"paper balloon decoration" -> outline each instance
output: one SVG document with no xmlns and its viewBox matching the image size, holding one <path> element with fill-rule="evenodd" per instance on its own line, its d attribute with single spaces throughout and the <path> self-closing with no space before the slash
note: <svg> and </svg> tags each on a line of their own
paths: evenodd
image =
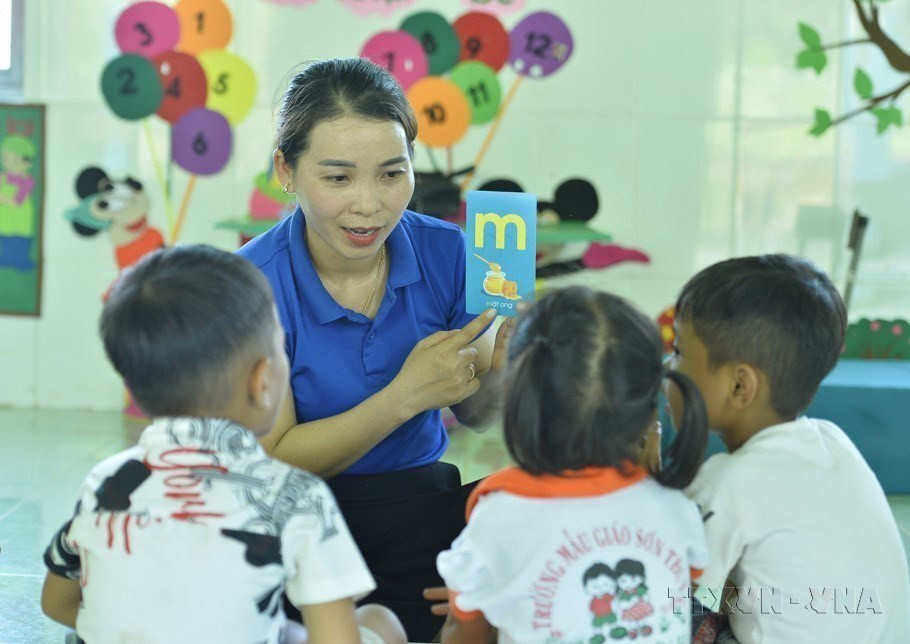
<svg viewBox="0 0 910 644">
<path fill-rule="evenodd" d="M 482 62 L 472 61 L 459 62 L 450 75 L 451 81 L 458 87 L 466 98 L 471 112 L 471 124 L 482 124 L 492 121 L 498 113 L 501 100 L 501 89 L 498 79 L 494 70 Z"/>
<path fill-rule="evenodd" d="M 510 52 L 509 61 L 511 65 L 519 74 L 536 78 L 548 76 L 563 66 L 568 60 L 573 50 L 573 39 L 565 23 L 555 14 L 548 12 L 536 12 L 525 17 L 510 31 Z"/>
<path fill-rule="evenodd" d="M 408 91 L 408 99 L 417 116 L 418 124 L 418 140 L 432 147 L 444 147 L 454 144 L 465 134 L 471 119 L 471 112 L 466 99 L 459 87 L 449 80 L 441 77 L 430 76 L 416 82 Z"/>
<path fill-rule="evenodd" d="M 209 50 L 199 54 L 199 62 L 204 70 L 208 85 L 206 105 L 209 109 L 219 112 L 224 115 L 231 124 L 235 125 L 247 115 L 253 104 L 256 91 L 256 78 L 250 66 L 243 60 L 234 54 L 220 50 Z"/>
<path fill-rule="evenodd" d="M 227 119 L 217 112 L 204 108 L 197 108 L 187 113 L 173 126 L 171 139 L 174 161 L 181 167 L 191 173 L 201 175 L 209 175 L 219 172 L 226 164 L 230 156 L 232 144 L 232 133 Z"/>
<path fill-rule="evenodd" d="M 229 10 L 222 0 L 179 0 L 174 8 L 180 22 L 180 40 L 177 46 L 178 50 L 193 54 L 197 54 L 210 49 L 221 49 L 229 43 L 232 35 L 232 18 Z"/>
<path fill-rule="evenodd" d="M 169 123 L 175 123 L 186 111 L 206 105 L 207 85 L 205 72 L 197 59 L 187 53 L 168 51 L 157 56 L 152 60 L 164 89 L 163 99 L 157 110 L 157 115 Z"/>
<path fill-rule="evenodd" d="M 115 25 L 115 38 L 122 53 L 134 53 L 147 58 L 151 58 L 162 52 L 173 50 L 180 38 L 180 26 L 178 16 L 171 7 L 156 1 L 145 1 L 131 5 L 122 12 Z"/>
<path fill-rule="evenodd" d="M 454 29 L 442 15 L 429 11 L 414 13 L 404 20 L 401 26 L 401 30 L 408 32 L 416 38 L 424 48 L 429 62 L 429 72 L 433 75 L 440 75 L 451 69 L 459 59 L 461 46 Z"/>
<path fill-rule="evenodd" d="M 472 12 L 459 17 L 452 25 L 459 39 L 461 47 L 460 60 L 475 60 L 485 63 L 495 71 L 500 70 L 508 58 L 510 49 L 510 43 L 509 36 L 501 22 L 493 15 L 476 12 Z"/>
<path fill-rule="evenodd" d="M 388 16 L 397 11 L 407 8 L 413 4 L 414 0 L 339 0 L 341 4 L 359 15 L 364 16 L 374 13 Z"/>
<path fill-rule="evenodd" d="M 514 13 L 524 8 L 525 0 L 462 0 L 462 5 L 466 8 L 473 11 L 483 11 L 498 15 L 504 15 Z"/>
<path fill-rule="evenodd" d="M 157 110 L 162 101 L 163 93 L 161 82 L 150 60 L 136 54 L 124 54 L 108 63 L 102 73 L 101 84 L 102 93 L 112 111 L 119 117 L 129 120 L 136 120 L 148 116 Z"/>
<path fill-rule="evenodd" d="M 375 64 L 385 67 L 398 81 L 406 91 L 416 81 L 426 76 L 429 68 L 427 57 L 422 45 L 416 38 L 406 31 L 384 31 L 373 36 L 364 45 L 360 53 L 361 57 L 371 59 Z"/>
</svg>

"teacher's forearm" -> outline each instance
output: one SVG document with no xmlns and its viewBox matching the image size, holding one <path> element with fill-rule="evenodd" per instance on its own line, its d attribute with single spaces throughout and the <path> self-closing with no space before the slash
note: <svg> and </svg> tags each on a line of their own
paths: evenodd
<svg viewBox="0 0 910 644">
<path fill-rule="evenodd" d="M 377 444 L 417 413 L 403 406 L 391 388 L 387 386 L 352 409 L 334 416 L 293 426 L 287 430 L 270 452 L 272 456 L 297 467 L 303 468 L 324 478 L 329 478 L 343 472 L 361 458 Z"/>
</svg>

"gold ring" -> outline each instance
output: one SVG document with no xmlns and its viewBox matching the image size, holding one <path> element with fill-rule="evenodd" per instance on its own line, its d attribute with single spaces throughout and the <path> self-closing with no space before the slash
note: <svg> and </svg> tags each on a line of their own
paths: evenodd
<svg viewBox="0 0 910 644">
<path fill-rule="evenodd" d="M 474 379 L 476 375 L 476 373 L 475 368 L 473 364 L 468 365 L 471 371 L 471 376 L 469 379 L 469 381 Z"/>
</svg>

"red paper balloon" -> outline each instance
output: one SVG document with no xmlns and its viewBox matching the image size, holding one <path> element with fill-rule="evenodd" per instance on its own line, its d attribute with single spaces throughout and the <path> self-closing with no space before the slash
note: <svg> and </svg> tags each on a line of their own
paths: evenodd
<svg viewBox="0 0 910 644">
<path fill-rule="evenodd" d="M 164 91 L 163 100 L 156 113 L 163 119 L 173 124 L 188 111 L 205 105 L 207 96 L 207 83 L 204 71 L 197 59 L 186 53 L 172 51 L 160 54 L 152 60 L 161 81 Z"/>
<path fill-rule="evenodd" d="M 500 70 L 508 59 L 510 48 L 509 36 L 503 25 L 496 16 L 487 13 L 477 12 L 470 12 L 461 16 L 452 24 L 461 44 L 460 61 L 473 60 L 485 63 L 495 71 Z"/>
</svg>

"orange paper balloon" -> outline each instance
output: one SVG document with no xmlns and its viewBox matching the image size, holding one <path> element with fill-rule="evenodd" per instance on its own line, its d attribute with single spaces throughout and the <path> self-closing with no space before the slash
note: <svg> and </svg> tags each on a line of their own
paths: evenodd
<svg viewBox="0 0 910 644">
<path fill-rule="evenodd" d="M 414 83 L 407 92 L 409 101 L 417 117 L 418 123 L 417 139 L 430 147 L 444 147 L 452 145 L 463 137 L 467 130 L 471 119 L 471 112 L 466 99 L 459 87 L 449 80 L 438 76 L 428 76 Z"/>
<path fill-rule="evenodd" d="M 232 34 L 232 18 L 228 7 L 220 0 L 179 0 L 174 8 L 180 22 L 180 39 L 177 46 L 178 50 L 195 55 L 207 50 L 224 48 L 230 41 Z"/>
</svg>

